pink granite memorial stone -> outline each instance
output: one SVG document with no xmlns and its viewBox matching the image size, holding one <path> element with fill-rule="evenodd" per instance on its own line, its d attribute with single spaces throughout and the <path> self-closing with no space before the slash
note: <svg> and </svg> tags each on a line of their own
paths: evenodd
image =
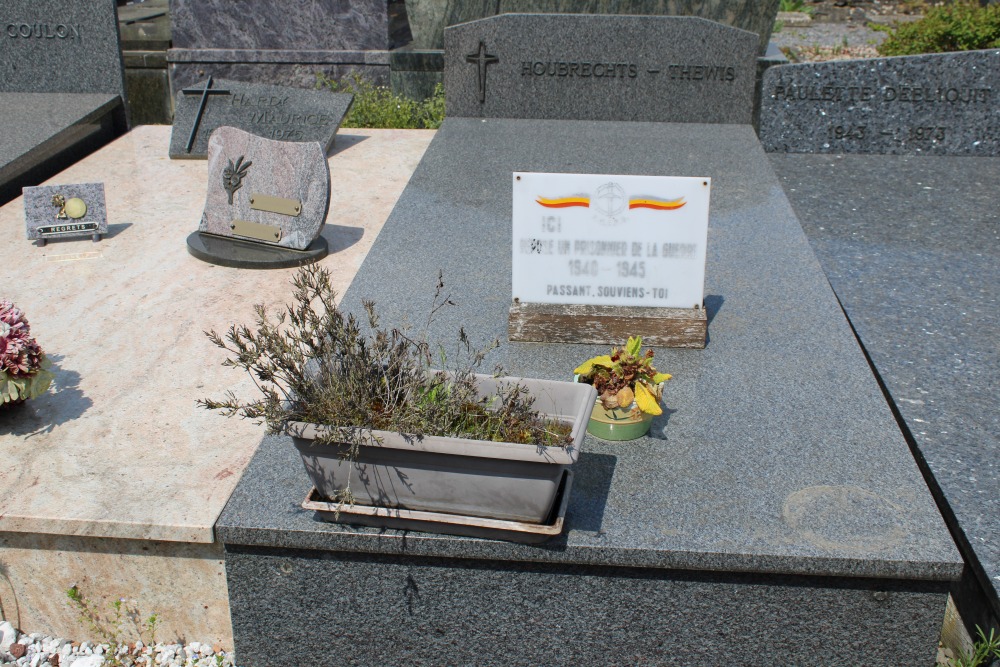
<svg viewBox="0 0 1000 667">
<path fill-rule="evenodd" d="M 306 250 L 320 234 L 325 222 L 330 202 L 330 172 L 323 148 L 319 142 L 296 143 L 265 139 L 232 127 L 220 127 L 211 134 L 208 147 L 208 183 L 206 201 L 198 232 L 294 250 Z"/>
</svg>

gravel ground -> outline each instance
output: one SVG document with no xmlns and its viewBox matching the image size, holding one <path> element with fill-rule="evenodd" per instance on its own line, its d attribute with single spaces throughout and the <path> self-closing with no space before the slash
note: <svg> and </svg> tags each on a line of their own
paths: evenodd
<svg viewBox="0 0 1000 667">
<path fill-rule="evenodd" d="M 812 17 L 807 13 L 780 14 L 776 26 L 781 28 L 773 33 L 771 40 L 783 51 L 791 62 L 814 62 L 831 60 L 878 57 L 876 47 L 888 37 L 886 33 L 872 29 L 869 25 L 874 23 L 888 26 L 917 19 L 918 15 L 902 13 L 899 6 L 888 3 L 860 3 L 855 7 L 837 7 L 831 3 L 806 5 L 812 12 Z"/>
<path fill-rule="evenodd" d="M 0 627 L 0 667 L 97 667 L 119 665 L 126 667 L 153 666 L 172 667 L 235 667 L 233 652 L 224 652 L 221 647 L 193 642 L 185 645 L 158 643 L 148 646 L 139 641 L 114 647 L 110 643 L 87 642 L 71 642 L 66 639 L 46 636 L 38 633 L 28 634 L 20 633 L 8 622 L 1 622 Z"/>
</svg>

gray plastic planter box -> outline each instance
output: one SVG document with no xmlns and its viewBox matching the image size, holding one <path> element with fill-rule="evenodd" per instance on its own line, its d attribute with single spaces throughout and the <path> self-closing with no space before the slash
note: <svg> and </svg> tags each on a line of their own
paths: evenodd
<svg viewBox="0 0 1000 667">
<path fill-rule="evenodd" d="M 308 473 L 319 494 L 330 499 L 348 483 L 357 503 L 537 523 L 543 523 L 549 516 L 565 469 L 575 463 L 581 450 L 596 392 L 590 385 L 567 382 L 512 378 L 495 379 L 491 376 L 476 375 L 481 395 L 492 395 L 497 382 L 523 384 L 535 398 L 534 408 L 545 416 L 572 424 L 572 445 L 564 448 L 430 436 L 419 440 L 407 439 L 395 432 L 372 431 L 382 441 L 379 446 L 362 446 L 357 461 L 350 463 L 340 458 L 347 446 L 316 445 L 313 440 L 323 428 L 313 424 L 293 423 L 287 427 Z"/>
</svg>

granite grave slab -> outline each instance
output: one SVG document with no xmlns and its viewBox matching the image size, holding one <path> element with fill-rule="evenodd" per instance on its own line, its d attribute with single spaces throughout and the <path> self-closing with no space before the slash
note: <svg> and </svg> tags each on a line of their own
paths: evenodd
<svg viewBox="0 0 1000 667">
<path fill-rule="evenodd" d="M 37 184 L 127 129 L 128 121 L 115 0 L 8 0 L 0 11 L 3 17 L 0 39 L 0 111 L 4 120 L 3 131 L 0 135 L 0 203 L 18 196 L 23 186 Z"/>
<path fill-rule="evenodd" d="M 175 117 L 170 147 L 170 158 L 206 159 L 209 138 L 216 129 L 223 126 L 236 127 L 264 138 L 297 142 L 320 142 L 325 154 L 332 148 L 339 126 L 353 101 L 353 94 L 310 91 L 286 87 L 209 78 L 177 92 L 175 103 Z"/>
<path fill-rule="evenodd" d="M 309 2 L 286 2 L 282 0 L 242 0 L 236 12 L 230 0 L 169 0 L 173 46 L 167 54 L 172 90 L 186 88 L 210 75 L 215 77 L 311 89 L 315 86 L 317 72 L 338 80 L 355 72 L 371 80 L 388 84 L 388 51 L 409 40 L 402 0 L 316 0 Z"/>
<path fill-rule="evenodd" d="M 764 75 L 761 107 L 760 138 L 768 152 L 906 154 L 1000 156 L 1000 48 L 980 51 L 790 65 L 770 68 Z"/>
<path fill-rule="evenodd" d="M 996 205 L 995 185 L 1000 177 L 1000 157 L 990 157 L 773 154 L 769 156 L 825 271 L 878 374 L 968 565 L 962 586 L 952 594 L 968 628 L 1000 626 L 1000 448 L 996 401 L 1000 371 L 1000 306 L 995 288 L 1000 284 L 1000 213 Z"/>
<path fill-rule="evenodd" d="M 322 146 L 316 142 L 287 142 L 264 139 L 236 128 L 222 127 L 213 132 L 208 149 L 208 184 L 204 210 L 198 230 L 188 238 L 189 251 L 200 259 L 228 266 L 247 268 L 276 268 L 300 265 L 317 261 L 326 255 L 327 245 L 320 235 L 330 206 L 330 172 Z"/>
<path fill-rule="evenodd" d="M 751 122 L 756 58 L 756 34 L 697 18 L 615 16 L 506 14 L 447 28 L 445 37 L 446 51 L 445 85 L 448 113 L 452 116 L 494 118 L 534 118 L 719 123 L 747 123 Z"/>
<path fill-rule="evenodd" d="M 96 241 L 109 232 L 103 183 L 86 183 L 48 186 L 26 187 L 23 192 L 27 233 L 27 239 L 36 241 L 36 245 L 45 245 L 46 240 L 90 236 Z"/>
<path fill-rule="evenodd" d="M 715 665 L 727 659 L 744 664 L 932 664 L 950 582 L 960 577 L 962 562 L 856 340 L 750 126 L 448 117 L 444 122 L 341 303 L 347 310 L 361 314 L 363 300 L 374 300 L 384 323 L 423 322 L 439 269 L 456 308 L 443 310 L 430 326 L 429 340 L 448 349 L 462 326 L 476 344 L 499 337 L 501 344 L 486 361 L 511 373 L 551 379 L 567 379 L 577 364 L 605 349 L 580 344 L 512 343 L 505 339 L 511 291 L 511 173 L 516 170 L 543 172 L 702 175 L 713 177 L 706 284 L 711 336 L 705 350 L 657 350 L 663 369 L 673 375 L 665 396 L 666 413 L 654 420 L 650 435 L 624 445 L 588 439 L 578 464 L 563 537 L 543 547 L 320 523 L 299 507 L 310 486 L 288 439 L 264 440 L 215 527 L 224 545 L 236 650 L 242 665 L 268 664 L 258 637 L 293 638 L 297 661 L 323 665 L 353 661 L 463 663 L 473 655 L 494 655 L 496 664 L 672 664 Z M 306 630 L 335 615 L 344 619 L 336 637 Z M 525 632 L 526 626 L 555 614 L 543 633 Z M 723 624 L 735 613 L 746 620 Z"/>
</svg>

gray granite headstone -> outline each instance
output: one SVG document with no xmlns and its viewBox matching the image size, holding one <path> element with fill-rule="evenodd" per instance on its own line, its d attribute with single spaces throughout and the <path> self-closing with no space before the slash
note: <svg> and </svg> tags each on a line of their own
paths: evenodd
<svg viewBox="0 0 1000 667">
<path fill-rule="evenodd" d="M 279 140 L 301 142 L 318 141 L 326 152 L 332 147 L 336 133 L 353 100 L 353 94 L 315 91 L 218 79 L 206 79 L 194 86 L 177 91 L 175 103 L 175 116 L 169 152 L 171 158 L 206 158 L 209 136 L 218 128 L 224 126 L 237 127 L 262 137 Z"/>
<path fill-rule="evenodd" d="M 48 186 L 25 187 L 23 191 L 27 236 L 29 240 L 42 241 L 54 239 L 91 236 L 96 240 L 108 232 L 108 227 L 104 183 L 86 183 Z"/>
<path fill-rule="evenodd" d="M 47 93 L 111 93 L 124 97 L 124 81 L 115 0 L 3 0 L 0 17 L 0 91 Z"/>
<path fill-rule="evenodd" d="M 751 121 L 758 35 L 698 18 L 535 14 L 507 14 L 446 28 L 445 86 L 449 116 L 504 118 L 571 119 L 743 124 Z"/>
<path fill-rule="evenodd" d="M 773 28 L 780 0 L 498 0 L 407 0 L 407 12 L 413 37 L 412 47 L 419 49 L 439 49 L 443 47 L 443 27 L 504 13 L 561 13 L 694 16 L 715 21 L 759 34 L 758 55 L 764 55 Z"/>
<path fill-rule="evenodd" d="M 213 132 L 208 145 L 208 184 L 205 208 L 198 231 L 218 236 L 248 240 L 271 246 L 305 251 L 320 234 L 329 209 L 330 197 L 330 174 L 325 152 L 318 142 L 301 143 L 267 140 L 233 127 L 222 127 Z M 268 232 L 263 238 L 259 233 L 264 230 Z M 282 207 L 285 212 L 274 212 Z"/>
<path fill-rule="evenodd" d="M 979 51 L 781 66 L 769 69 L 764 76 L 760 122 L 760 139 L 768 152 L 969 155 L 1000 156 L 1000 49 Z"/>
<path fill-rule="evenodd" d="M 116 0 L 4 0 L 0 5 L 0 116 L 3 130 L 0 134 L 0 204 L 20 195 L 22 187 L 36 185 L 128 129 L 128 113 L 116 11 Z"/>
</svg>

